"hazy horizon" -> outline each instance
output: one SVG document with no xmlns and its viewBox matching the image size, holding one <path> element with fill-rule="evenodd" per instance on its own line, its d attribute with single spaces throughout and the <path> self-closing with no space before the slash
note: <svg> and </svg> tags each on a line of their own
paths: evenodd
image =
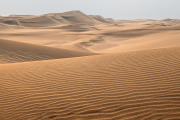
<svg viewBox="0 0 180 120">
<path fill-rule="evenodd" d="M 125 0 L 127 1 L 121 0 L 97 0 L 99 1 L 93 0 L 78 0 L 74 1 L 70 0 L 45 0 L 47 1 L 39 0 L 33 0 L 29 1 L 19 0 L 7 0 L 5 1 L 0 1 L 0 15 L 5 16 L 13 14 L 24 15 L 40 15 L 50 13 L 58 13 L 70 11 L 75 10 L 79 10 L 89 15 L 100 15 L 107 18 L 120 19 L 167 19 L 165 18 L 179 19 L 180 17 L 179 10 L 180 12 L 180 6 L 179 8 L 180 1 L 178 0 Z"/>
</svg>

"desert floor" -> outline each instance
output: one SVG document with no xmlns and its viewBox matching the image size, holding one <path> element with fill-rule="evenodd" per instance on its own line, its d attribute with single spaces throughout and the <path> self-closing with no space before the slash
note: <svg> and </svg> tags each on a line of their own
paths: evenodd
<svg viewBox="0 0 180 120">
<path fill-rule="evenodd" d="M 155 20 L 115 20 L 95 15 L 86 15 L 79 11 L 69 11 L 71 12 L 47 14 L 39 16 L 15 16 L 0 17 L 0 120 L 180 120 L 180 20 L 175 19 Z"/>
</svg>

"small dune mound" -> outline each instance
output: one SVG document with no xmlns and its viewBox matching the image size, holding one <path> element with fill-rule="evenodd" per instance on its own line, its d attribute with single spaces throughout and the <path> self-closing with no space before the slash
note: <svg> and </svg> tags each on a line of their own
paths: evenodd
<svg viewBox="0 0 180 120">
<path fill-rule="evenodd" d="M 81 23 L 85 24 L 92 25 L 96 23 L 92 18 L 85 14 L 80 11 L 71 11 L 69 12 L 61 13 L 47 14 L 46 16 L 50 17 L 56 21 L 60 23 L 73 24 Z"/>
<path fill-rule="evenodd" d="M 17 42 L 5 40 L 0 40 L 0 64 L 3 63 L 12 63 L 19 62 L 36 61 L 42 60 L 55 59 L 64 58 L 77 57 L 82 56 L 93 55 L 93 53 L 80 52 L 76 52 L 62 49 L 48 47 L 36 45 L 24 43 Z"/>
<path fill-rule="evenodd" d="M 180 109 L 179 111 L 180 104 L 180 86 L 179 82 L 180 78 L 180 48 L 168 48 L 166 49 L 161 49 L 135 52 L 103 55 L 65 59 L 23 63 L 0 65 L 0 119 L 3 120 L 52 120 L 180 120 Z"/>
<path fill-rule="evenodd" d="M 20 29 L 22 27 L 15 25 L 11 25 L 0 23 L 0 28 L 1 30 L 10 29 Z"/>
<path fill-rule="evenodd" d="M 10 25 L 14 25 L 28 27 L 46 27 L 62 25 L 67 24 L 82 24 L 93 25 L 98 22 L 89 16 L 85 14 L 80 11 L 69 11 L 71 12 L 59 13 L 55 13 L 47 14 L 39 16 L 20 15 L 13 15 L 6 17 L 0 17 L 0 23 L 2 23 Z"/>
<path fill-rule="evenodd" d="M 4 17 L 6 18 L 0 18 L 0 23 L 11 25 L 18 25 L 18 23 L 16 19 L 14 18 L 8 17 Z"/>
<path fill-rule="evenodd" d="M 91 17 L 97 21 L 101 23 L 112 23 L 113 21 L 113 19 L 108 18 L 110 19 L 106 18 L 105 18 L 99 15 L 90 15 L 90 17 Z"/>
<path fill-rule="evenodd" d="M 170 18 L 159 21 L 157 21 L 156 20 L 155 25 L 164 26 L 164 27 L 167 26 L 173 26 L 179 24 L 180 24 L 180 20 L 176 19 L 168 19 Z"/>
<path fill-rule="evenodd" d="M 58 25 L 56 22 L 49 18 L 45 16 L 37 16 L 39 17 L 34 17 L 28 18 L 18 19 L 22 26 L 29 27 L 45 27 Z"/>
<path fill-rule="evenodd" d="M 45 16 L 30 16 L 26 15 L 28 16 L 22 15 L 10 15 L 12 16 L 4 17 L 0 18 L 0 23 L 1 23 L 9 25 L 23 26 L 26 27 L 44 27 L 56 25 L 58 24 L 51 19 Z"/>
<path fill-rule="evenodd" d="M 87 41 L 80 42 L 79 45 L 81 46 L 88 47 L 93 46 L 99 43 L 103 43 L 104 41 L 104 39 L 100 37 L 96 38 L 98 39 L 91 39 Z"/>
<path fill-rule="evenodd" d="M 59 27 L 53 27 L 54 29 L 57 28 L 55 29 L 59 28 L 57 29 L 62 29 L 74 32 L 83 32 L 93 30 L 97 30 L 97 29 L 93 27 L 88 25 L 89 24 L 69 24 L 71 25 L 66 25 Z"/>
</svg>

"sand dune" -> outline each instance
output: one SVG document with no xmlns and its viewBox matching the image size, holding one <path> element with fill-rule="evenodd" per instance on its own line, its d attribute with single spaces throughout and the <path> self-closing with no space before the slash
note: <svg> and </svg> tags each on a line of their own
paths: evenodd
<svg viewBox="0 0 180 120">
<path fill-rule="evenodd" d="M 113 54 L 85 57 L 56 60 L 10 64 L 0 65 L 0 119 L 3 120 L 66 120 L 142 120 L 176 120 L 180 119 L 180 102 L 179 100 L 180 86 L 179 82 L 180 78 L 180 48 L 171 48 L 134 52 Z"/>
<path fill-rule="evenodd" d="M 36 61 L 42 60 L 55 59 L 64 58 L 77 57 L 82 56 L 93 55 L 93 53 L 83 52 L 76 52 L 62 49 L 54 48 L 43 46 L 36 45 L 24 43 L 17 42 L 5 40 L 0 40 L 0 64 L 3 63 L 10 63 L 19 62 Z"/>
<path fill-rule="evenodd" d="M 104 50 L 103 51 L 103 52 L 110 53 L 117 53 L 121 52 L 134 51 L 150 49 L 164 48 L 173 47 L 177 46 L 176 47 L 180 46 L 180 31 L 164 31 L 162 32 L 156 33 L 139 37 L 120 41 L 117 43 L 118 45 L 114 47 Z"/>
<path fill-rule="evenodd" d="M 93 27 L 87 24 L 69 24 L 71 25 L 66 25 L 54 27 L 52 28 L 57 29 L 62 29 L 74 32 L 81 32 L 93 30 L 97 30 L 97 28 L 95 27 Z"/>
<path fill-rule="evenodd" d="M 96 23 L 96 21 L 92 18 L 89 16 L 85 14 L 80 11 L 71 11 L 69 12 L 59 13 L 49 14 L 45 15 L 49 17 L 50 17 L 56 21 L 60 23 L 69 24 L 73 24 L 82 23 L 92 25 Z"/>
<path fill-rule="evenodd" d="M 51 19 L 45 16 L 38 16 L 38 17 L 24 18 L 22 18 L 18 19 L 19 24 L 20 26 L 31 27 L 41 27 L 54 26 L 59 24 L 55 22 Z"/>
<path fill-rule="evenodd" d="M 0 23 L 2 23 L 10 25 L 14 25 L 28 27 L 44 27 L 60 25 L 65 24 L 79 24 L 77 23 L 92 25 L 98 22 L 92 17 L 85 14 L 80 11 L 69 11 L 71 12 L 59 13 L 55 13 L 47 14 L 39 16 L 33 16 L 17 15 L 13 15 L 6 17 L 1 17 L 0 19 Z"/>
<path fill-rule="evenodd" d="M 91 17 L 97 21 L 101 23 L 112 23 L 113 21 L 113 19 L 108 19 L 103 17 L 99 15 L 90 15 L 90 17 Z"/>
<path fill-rule="evenodd" d="M 154 20 L 115 20 L 97 15 L 87 15 L 79 11 L 72 11 L 63 13 L 52 13 L 38 16 L 26 15 L 20 15 L 0 16 L 0 120 L 180 120 L 180 60 L 180 20 L 176 19 Z"/>
<path fill-rule="evenodd" d="M 165 48 L 167 47 L 180 46 L 180 41 L 179 43 L 180 35 L 180 20 L 175 19 L 155 20 L 121 20 L 121 21 L 104 18 L 100 16 L 91 15 L 87 15 L 79 11 L 69 11 L 71 12 L 59 13 L 55 13 L 47 14 L 39 16 L 27 16 L 21 17 L 15 16 L 1 18 L 6 21 L 12 20 L 16 21 L 18 25 L 10 25 L 5 23 L 1 23 L 0 26 L 2 28 L 0 32 L 0 39 L 6 39 L 14 41 L 23 42 L 40 45 L 53 47 L 75 51 L 91 52 L 102 53 L 116 53 L 128 51 L 133 51 L 149 49 Z"/>
<path fill-rule="evenodd" d="M 0 24 L 0 29 L 2 30 L 15 29 L 20 29 L 22 27 L 14 25 L 9 25 L 1 23 Z"/>
<path fill-rule="evenodd" d="M 7 17 L 4 17 L 0 18 L 0 23 L 2 23 L 10 25 L 18 25 L 17 18 Z"/>
</svg>

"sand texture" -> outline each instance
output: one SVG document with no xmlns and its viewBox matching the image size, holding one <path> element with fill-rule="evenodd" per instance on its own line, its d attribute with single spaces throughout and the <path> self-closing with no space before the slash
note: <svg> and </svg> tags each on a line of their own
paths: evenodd
<svg viewBox="0 0 180 120">
<path fill-rule="evenodd" d="M 25 62 L 30 61 L 38 61 L 43 60 L 56 59 L 65 58 L 76 57 L 83 56 L 94 55 L 93 53 L 83 52 L 79 52 L 67 50 L 56 48 L 49 47 L 45 46 L 36 45 L 24 43 L 11 41 L 5 40 L 0 40 L 0 64 L 7 63 Z"/>
<path fill-rule="evenodd" d="M 39 16 L 14 15 L 5 17 L 0 17 L 0 120 L 180 120 L 180 20 L 175 19 L 155 20 L 115 20 L 96 15 L 86 15 L 79 11 L 69 11 L 71 12 L 47 14 Z"/>
<path fill-rule="evenodd" d="M 75 120 L 79 119 L 84 120 L 92 119 L 113 120 L 137 120 L 142 119 L 146 120 L 157 119 L 176 119 L 180 118 L 180 102 L 179 100 L 180 86 L 179 82 L 180 78 L 180 67 L 176 67 L 180 64 L 180 48 L 170 48 L 166 49 L 152 50 L 128 53 L 104 55 L 88 57 L 72 58 L 61 60 L 55 60 L 36 62 L 19 63 L 15 64 L 0 65 L 1 80 L 0 83 L 0 112 L 2 120 L 14 120 L 15 117 L 18 120 L 30 119 L 35 120 L 39 119 L 44 120 L 52 119 L 57 120 L 65 120 L 70 119 Z"/>
</svg>

